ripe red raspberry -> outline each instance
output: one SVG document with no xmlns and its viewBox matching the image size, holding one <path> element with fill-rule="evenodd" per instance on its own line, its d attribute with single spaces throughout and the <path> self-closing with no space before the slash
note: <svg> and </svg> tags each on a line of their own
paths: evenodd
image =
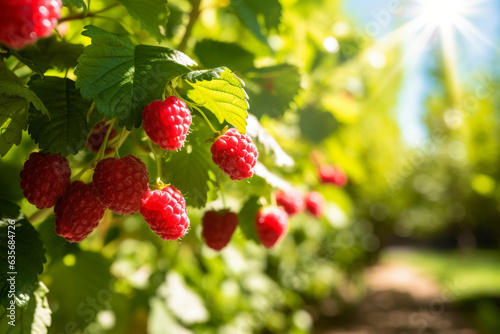
<svg viewBox="0 0 500 334">
<path fill-rule="evenodd" d="M 340 187 L 346 186 L 347 180 L 347 176 L 343 170 L 340 167 L 326 164 L 322 165 L 318 168 L 320 179 L 322 183 L 332 183 Z"/>
<path fill-rule="evenodd" d="M 252 177 L 254 173 L 254 168 L 257 162 L 258 152 L 256 147 L 248 135 L 239 133 L 237 129 L 231 128 L 223 135 L 219 137 L 211 147 L 212 159 L 225 173 L 229 175 L 232 180 L 241 180 Z"/>
<path fill-rule="evenodd" d="M 41 152 L 35 152 L 30 154 L 29 159 L 25 162 L 23 170 L 20 173 L 20 186 L 26 199 L 39 209 L 52 207 L 56 202 L 66 191 L 70 183 L 70 179 L 71 171 L 68 160 L 60 155 L 52 155 Z"/>
<path fill-rule="evenodd" d="M 95 125 L 88 137 L 87 143 L 87 147 L 94 152 L 98 152 L 103 142 L 110 125 L 105 121 L 101 121 Z M 113 127 L 108 137 L 108 146 L 111 141 L 117 137 L 117 131 Z M 114 149 L 110 147 L 105 149 L 105 154 L 110 154 Z"/>
<path fill-rule="evenodd" d="M 305 201 L 306 209 L 313 215 L 317 217 L 318 217 L 322 216 L 326 202 L 324 197 L 321 193 L 314 191 L 310 191 L 312 192 L 307 193 L 305 197 Z"/>
<path fill-rule="evenodd" d="M 0 30 L 0 41 L 13 48 L 20 49 L 26 45 L 36 42 L 38 38 L 50 35 L 53 28 L 57 25 L 61 10 L 62 5 L 60 0 L 0 0 L 0 22 L 2 22 L 2 27 Z"/>
<path fill-rule="evenodd" d="M 146 166 L 140 159 L 132 155 L 127 155 L 122 158 L 107 158 L 100 161 L 97 165 L 93 176 L 93 180 L 99 196 L 104 205 L 117 214 L 126 215 L 130 215 L 139 211 L 143 195 L 148 190 L 149 176 Z"/>
<path fill-rule="evenodd" d="M 238 224 L 238 216 L 234 213 L 226 210 L 221 212 L 211 211 L 207 211 L 202 218 L 202 223 L 203 229 L 202 234 L 208 247 L 218 251 L 225 247 L 230 240 Z"/>
<path fill-rule="evenodd" d="M 70 186 L 67 191 L 57 202 L 55 206 L 56 224 L 56 233 L 71 242 L 79 242 L 85 239 L 97 226 L 99 222 L 103 217 L 106 208 L 99 198 L 93 183 L 86 184 L 80 181 L 74 181 Z"/>
<path fill-rule="evenodd" d="M 298 190 L 294 189 L 287 192 L 282 191 L 284 190 L 279 189 L 276 193 L 276 200 L 278 205 L 283 207 L 286 212 L 291 216 L 300 212 L 304 209 L 304 204 L 303 197 L 302 193 Z"/>
<path fill-rule="evenodd" d="M 285 235 L 288 228 L 288 214 L 282 209 L 278 207 L 273 206 L 269 207 L 266 207 L 260 210 L 257 214 L 255 222 L 256 222 L 256 229 L 257 235 L 262 244 L 267 248 L 271 248 L 276 245 L 281 238 Z"/>
<path fill-rule="evenodd" d="M 187 212 L 185 200 L 179 190 L 172 186 L 167 186 L 160 190 L 153 191 L 147 190 L 142 199 L 140 213 L 144 218 L 154 232 L 158 234 L 163 240 L 175 240 L 181 238 L 187 233 L 190 223 Z"/>
<path fill-rule="evenodd" d="M 142 115 L 143 122 L 142 127 L 150 139 L 164 149 L 172 151 L 182 148 L 190 127 L 192 120 L 191 114 L 185 103 L 181 100 L 174 96 L 170 96 L 163 101 L 156 100 L 144 107 Z"/>
</svg>

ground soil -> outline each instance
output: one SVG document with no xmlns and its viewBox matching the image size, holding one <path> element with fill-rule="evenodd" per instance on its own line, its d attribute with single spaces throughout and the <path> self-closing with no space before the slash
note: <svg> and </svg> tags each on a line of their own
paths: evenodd
<svg viewBox="0 0 500 334">
<path fill-rule="evenodd" d="M 443 288 L 427 277 L 421 275 L 411 268 L 398 264 L 380 265 L 367 270 L 366 277 L 368 292 L 362 301 L 346 313 L 323 317 L 315 323 L 314 334 L 478 334 L 477 330 L 473 329 L 470 319 L 453 304 L 453 291 L 449 288 Z"/>
</svg>

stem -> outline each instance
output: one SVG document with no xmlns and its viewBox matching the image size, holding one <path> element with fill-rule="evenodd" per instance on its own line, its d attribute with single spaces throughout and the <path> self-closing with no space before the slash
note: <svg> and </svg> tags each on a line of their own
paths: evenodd
<svg viewBox="0 0 500 334">
<path fill-rule="evenodd" d="M 207 117 L 201 109 L 193 105 L 190 106 L 195 109 L 200 113 L 207 123 L 211 129 L 214 133 L 218 132 L 212 125 L 211 123 Z"/>
<path fill-rule="evenodd" d="M 43 220 L 53 213 L 53 208 L 45 208 L 40 210 L 39 210 L 32 214 L 28 219 L 29 222 L 33 224 Z"/>
<path fill-rule="evenodd" d="M 119 158 L 120 158 L 118 150 L 121 146 L 130 133 L 130 132 L 125 129 L 127 128 L 123 128 L 123 129 L 117 142 L 115 146 L 115 155 Z"/>
<path fill-rule="evenodd" d="M 114 118 L 108 123 L 109 125 L 109 127 L 106 133 L 105 137 L 97 154 L 95 160 L 97 161 L 101 160 L 104 156 L 106 150 L 108 139 L 112 129 L 115 122 L 116 118 Z"/>
<path fill-rule="evenodd" d="M 192 8 L 187 26 L 183 37 L 177 49 L 182 52 L 184 51 L 187 45 L 188 40 L 191 35 L 194 25 L 199 17 L 200 13 L 200 6 L 201 0 L 192 0 Z"/>
<path fill-rule="evenodd" d="M 60 23 L 68 21 L 77 20 L 86 18 L 90 17 L 94 17 L 103 12 L 107 11 L 120 5 L 120 3 L 117 3 L 110 5 L 98 11 L 92 13 L 88 12 L 86 17 L 84 13 L 77 14 L 75 15 L 65 17 L 60 19 L 59 22 Z M 88 8 L 90 8 L 90 0 L 89 3 Z"/>
<path fill-rule="evenodd" d="M 96 105 L 96 104 L 97 103 L 93 102 L 89 109 L 87 113 L 87 123 L 89 123 L 90 116 Z"/>
<path fill-rule="evenodd" d="M 224 188 L 220 187 L 221 200 L 223 205 L 223 209 L 226 209 L 227 207 L 226 199 L 224 193 L 223 189 Z"/>
<path fill-rule="evenodd" d="M 158 155 L 156 151 L 153 146 L 152 142 L 149 139 L 148 141 L 148 145 L 150 148 L 150 149 L 154 156 L 156 162 L 157 172 L 156 184 L 159 185 L 161 184 L 162 172 L 162 161 L 160 157 Z"/>
<path fill-rule="evenodd" d="M 77 174 L 73 177 L 71 178 L 71 182 L 76 181 L 74 180 L 79 180 L 84 173 L 89 169 L 90 169 L 94 162 L 94 160 L 92 160 L 92 161 L 82 168 L 82 170 Z"/>
</svg>

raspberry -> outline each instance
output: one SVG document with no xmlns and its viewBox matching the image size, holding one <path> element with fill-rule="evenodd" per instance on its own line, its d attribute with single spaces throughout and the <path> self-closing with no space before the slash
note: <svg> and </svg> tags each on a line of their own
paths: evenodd
<svg viewBox="0 0 500 334">
<path fill-rule="evenodd" d="M 202 218 L 202 223 L 203 229 L 202 234 L 208 247 L 218 251 L 225 247 L 230 240 L 238 224 L 238 217 L 235 213 L 227 211 L 216 212 L 214 211 L 207 211 Z"/>
<path fill-rule="evenodd" d="M 304 205 L 303 196 L 300 191 L 295 189 L 287 192 L 285 192 L 281 189 L 276 192 L 276 200 L 278 205 L 283 207 L 286 212 L 291 216 L 300 212 L 304 209 Z"/>
<path fill-rule="evenodd" d="M 312 192 L 307 193 L 305 197 L 305 201 L 306 209 L 313 215 L 317 217 L 318 217 L 322 216 L 325 204 L 325 200 L 324 196 L 320 193 L 315 191 L 310 191 Z"/>
<path fill-rule="evenodd" d="M 175 240 L 181 238 L 186 234 L 190 224 L 186 208 L 185 200 L 179 190 L 172 186 L 167 186 L 160 190 L 153 191 L 147 190 L 142 199 L 140 213 L 144 218 L 154 232 L 158 234 L 163 240 Z"/>
<path fill-rule="evenodd" d="M 92 183 L 86 184 L 80 181 L 74 181 L 70 186 L 66 192 L 57 202 L 55 206 L 56 224 L 56 233 L 71 242 L 79 242 L 85 239 L 97 226 L 99 222 L 103 217 L 106 208 L 98 197 L 95 187 Z"/>
<path fill-rule="evenodd" d="M 140 208 L 142 197 L 148 188 L 149 180 L 149 174 L 145 164 L 138 158 L 132 155 L 127 155 L 122 158 L 107 158 L 102 160 L 97 164 L 93 178 L 94 183 L 101 201 L 112 211 L 118 214 L 129 215 L 136 213 Z"/>
<path fill-rule="evenodd" d="M 319 175 L 322 183 L 332 183 L 340 187 L 346 186 L 347 181 L 347 177 L 344 171 L 340 167 L 326 164 L 322 165 L 318 168 Z"/>
<path fill-rule="evenodd" d="M 191 124 L 192 120 L 191 114 L 185 103 L 181 100 L 174 96 L 170 96 L 163 101 L 156 100 L 144 107 L 142 115 L 143 122 L 142 127 L 151 140 L 163 149 L 172 151 L 182 148 Z"/>
<path fill-rule="evenodd" d="M 109 124 L 106 125 L 107 121 L 101 121 L 95 125 L 88 137 L 87 143 L 87 147 L 94 152 L 98 152 L 103 142 L 107 132 L 109 128 Z M 108 144 L 115 138 L 117 137 L 117 132 L 113 127 L 108 137 Z M 105 153 L 106 154 L 113 152 L 113 148 L 106 148 Z"/>
<path fill-rule="evenodd" d="M 241 180 L 252 177 L 254 173 L 254 168 L 257 162 L 258 153 L 256 147 L 248 135 L 239 133 L 236 129 L 231 128 L 223 135 L 219 137 L 211 147 L 212 158 L 215 164 L 219 166 L 225 173 L 229 175 L 232 180 Z"/>
<path fill-rule="evenodd" d="M 257 214 L 255 222 L 256 222 L 256 229 L 257 235 L 262 244 L 267 248 L 271 248 L 276 245 L 279 240 L 284 236 L 288 228 L 288 216 L 286 212 L 282 209 L 278 207 L 272 206 L 261 209 Z"/>
<path fill-rule="evenodd" d="M 29 44 L 36 42 L 38 38 L 50 35 L 53 28 L 57 25 L 61 10 L 62 5 L 60 0 L 0 0 L 0 22 L 2 22 L 2 28 L 0 31 L 0 41 L 15 49 L 19 49 Z"/>
<path fill-rule="evenodd" d="M 39 209 L 52 207 L 56 202 L 66 191 L 70 183 L 70 178 L 71 172 L 68 160 L 60 155 L 52 155 L 41 152 L 35 152 L 30 154 L 29 159 L 25 162 L 23 170 L 20 173 L 20 186 L 26 199 Z"/>
</svg>

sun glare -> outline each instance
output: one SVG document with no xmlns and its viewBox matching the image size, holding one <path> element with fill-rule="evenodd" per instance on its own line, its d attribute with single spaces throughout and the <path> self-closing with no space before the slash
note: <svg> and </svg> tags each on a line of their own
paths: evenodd
<svg viewBox="0 0 500 334">
<path fill-rule="evenodd" d="M 471 4 L 465 1 L 455 0 L 419 0 L 418 2 L 421 6 L 420 10 L 421 10 L 420 16 L 426 23 L 440 27 L 457 24 L 464 15 L 467 14 L 467 10 Z"/>
<path fill-rule="evenodd" d="M 458 80 L 458 58 L 457 43 L 459 39 L 477 48 L 487 46 L 500 53 L 500 49 L 479 30 L 471 20 L 485 12 L 486 4 L 494 0 L 409 0 L 405 9 L 406 16 L 409 20 L 377 43 L 374 48 L 383 52 L 403 44 L 407 46 L 404 54 L 398 63 L 394 65 L 380 86 L 381 94 L 384 88 L 405 65 L 413 66 L 419 63 L 434 46 L 441 45 L 445 76 L 452 88 L 455 104 L 460 100 L 460 89 Z"/>
</svg>

